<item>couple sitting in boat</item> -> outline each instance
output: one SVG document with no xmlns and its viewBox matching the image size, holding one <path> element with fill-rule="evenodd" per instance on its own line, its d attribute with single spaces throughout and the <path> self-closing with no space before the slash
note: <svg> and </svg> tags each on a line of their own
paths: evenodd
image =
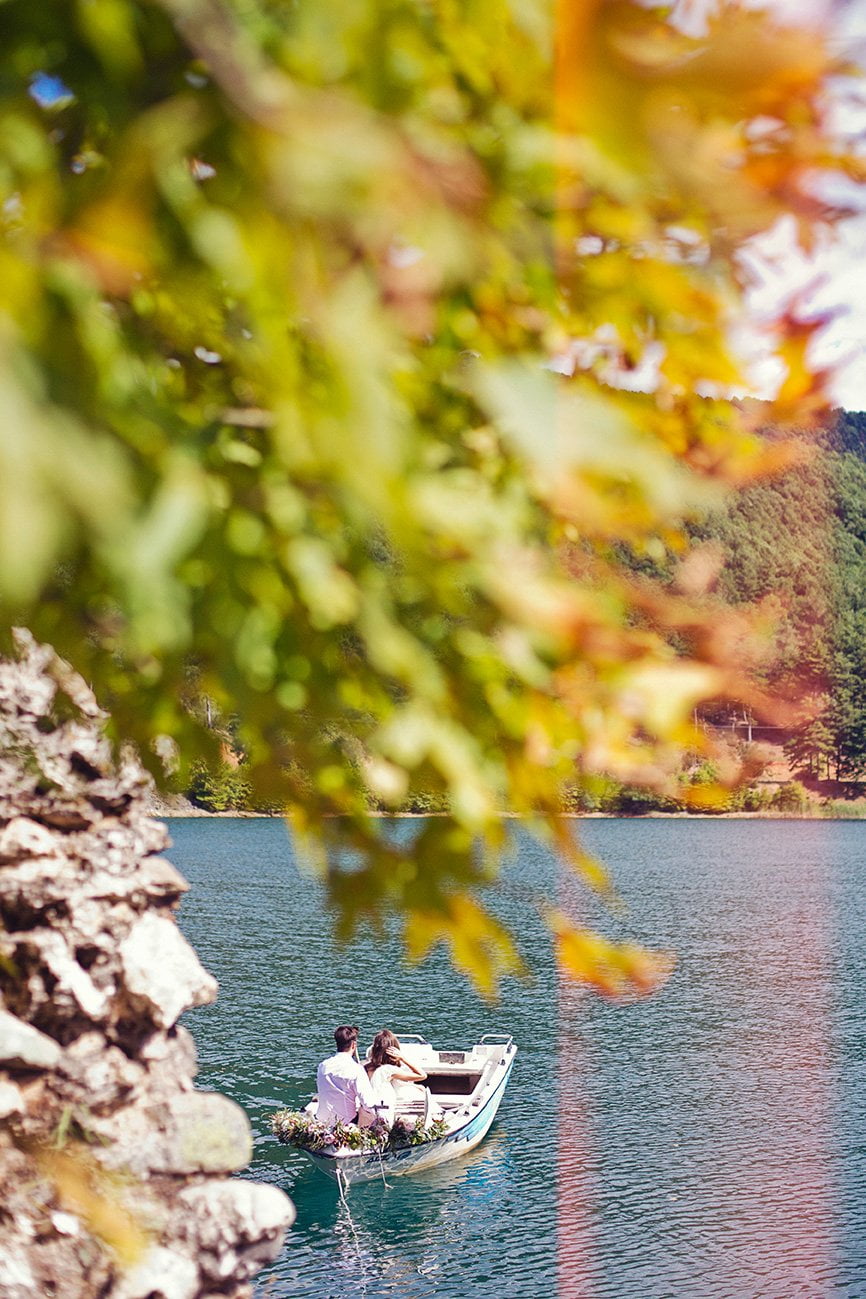
<svg viewBox="0 0 866 1299">
<path fill-rule="evenodd" d="M 426 1078 L 426 1073 L 411 1064 L 402 1056 L 398 1038 L 388 1030 L 381 1030 L 373 1040 L 365 1066 L 360 1063 L 357 1053 L 358 1027 L 343 1025 L 334 1030 L 336 1053 L 318 1065 L 317 1076 L 318 1107 L 316 1116 L 320 1122 L 331 1125 L 337 1121 L 356 1122 L 362 1127 L 371 1126 L 378 1116 L 392 1126 L 397 1108 L 418 1098 L 425 1099 L 425 1090 L 420 1085 Z"/>
</svg>

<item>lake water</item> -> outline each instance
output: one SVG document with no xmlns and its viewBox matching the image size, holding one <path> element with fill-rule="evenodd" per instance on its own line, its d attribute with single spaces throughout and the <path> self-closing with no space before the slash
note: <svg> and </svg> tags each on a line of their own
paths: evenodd
<svg viewBox="0 0 866 1299">
<path fill-rule="evenodd" d="M 282 1255 L 261 1277 L 258 1293 L 271 1299 L 428 1299 L 559 1296 L 563 1299 L 819 1299 L 828 1296 L 866 1297 L 866 873 L 866 822 L 599 820 L 582 824 L 583 841 L 609 863 L 629 913 L 612 922 L 590 907 L 589 917 L 612 932 L 678 951 L 677 970 L 661 994 L 620 1006 L 585 997 L 558 981 L 547 935 L 527 905 L 527 890 L 545 889 L 585 906 L 544 850 L 522 836 L 495 903 L 496 912 L 518 929 L 534 981 L 509 981 L 498 1006 L 487 1007 L 453 974 L 442 954 L 408 970 L 392 937 L 368 938 L 335 950 L 318 885 L 298 872 L 284 826 L 278 820 L 172 820 L 173 859 L 194 886 L 181 909 L 180 924 L 221 984 L 219 1002 L 186 1016 L 199 1047 L 201 1085 L 228 1093 L 248 1111 L 256 1138 L 250 1175 L 288 1190 L 299 1212 Z M 508 1030 L 520 1051 L 498 1118 L 486 1141 L 467 1158 L 426 1174 L 352 1188 L 345 1208 L 333 1183 L 268 1134 L 267 1115 L 278 1106 L 304 1104 L 313 1088 L 317 1061 L 330 1051 L 334 1024 L 359 1023 L 365 1043 L 380 1026 L 422 1033 L 437 1045 L 461 1047 L 485 1031 Z M 412 835 L 413 822 L 397 822 L 394 834 Z"/>
</svg>

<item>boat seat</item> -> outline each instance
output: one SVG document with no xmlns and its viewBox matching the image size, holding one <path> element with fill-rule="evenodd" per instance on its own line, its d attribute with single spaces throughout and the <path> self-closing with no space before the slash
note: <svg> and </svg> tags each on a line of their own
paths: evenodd
<svg viewBox="0 0 866 1299">
<path fill-rule="evenodd" d="M 424 1095 L 414 1096 L 405 1100 L 398 1098 L 395 1110 L 395 1118 L 400 1119 L 407 1119 L 415 1122 L 420 1119 L 423 1125 L 427 1127 L 430 1111 L 430 1093 L 428 1088 L 418 1086 Z"/>
</svg>

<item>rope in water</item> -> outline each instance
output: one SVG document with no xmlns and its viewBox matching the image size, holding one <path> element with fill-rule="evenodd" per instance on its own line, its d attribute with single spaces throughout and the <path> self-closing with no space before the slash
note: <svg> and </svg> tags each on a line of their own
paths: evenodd
<svg viewBox="0 0 866 1299">
<path fill-rule="evenodd" d="M 380 1166 L 380 1170 L 383 1183 L 386 1189 L 390 1189 L 390 1185 L 386 1180 L 381 1147 L 377 1151 Z"/>
<path fill-rule="evenodd" d="M 337 1167 L 336 1172 L 336 1176 L 340 1197 L 348 1212 L 348 1203 L 344 1188 L 344 1175 L 341 1169 Z"/>
</svg>

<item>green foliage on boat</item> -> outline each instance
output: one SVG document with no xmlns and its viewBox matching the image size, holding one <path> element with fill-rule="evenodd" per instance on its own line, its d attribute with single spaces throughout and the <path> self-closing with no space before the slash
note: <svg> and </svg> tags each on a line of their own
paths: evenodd
<svg viewBox="0 0 866 1299">
<path fill-rule="evenodd" d="M 401 1150 L 439 1140 L 449 1132 L 447 1122 L 441 1118 L 431 1120 L 426 1126 L 421 1118 L 411 1123 L 398 1119 L 390 1126 L 380 1120 L 368 1128 L 338 1121 L 330 1126 L 321 1123 L 305 1112 L 282 1109 L 270 1116 L 270 1129 L 281 1143 L 314 1152 L 348 1150 L 359 1154 Z"/>
</svg>

